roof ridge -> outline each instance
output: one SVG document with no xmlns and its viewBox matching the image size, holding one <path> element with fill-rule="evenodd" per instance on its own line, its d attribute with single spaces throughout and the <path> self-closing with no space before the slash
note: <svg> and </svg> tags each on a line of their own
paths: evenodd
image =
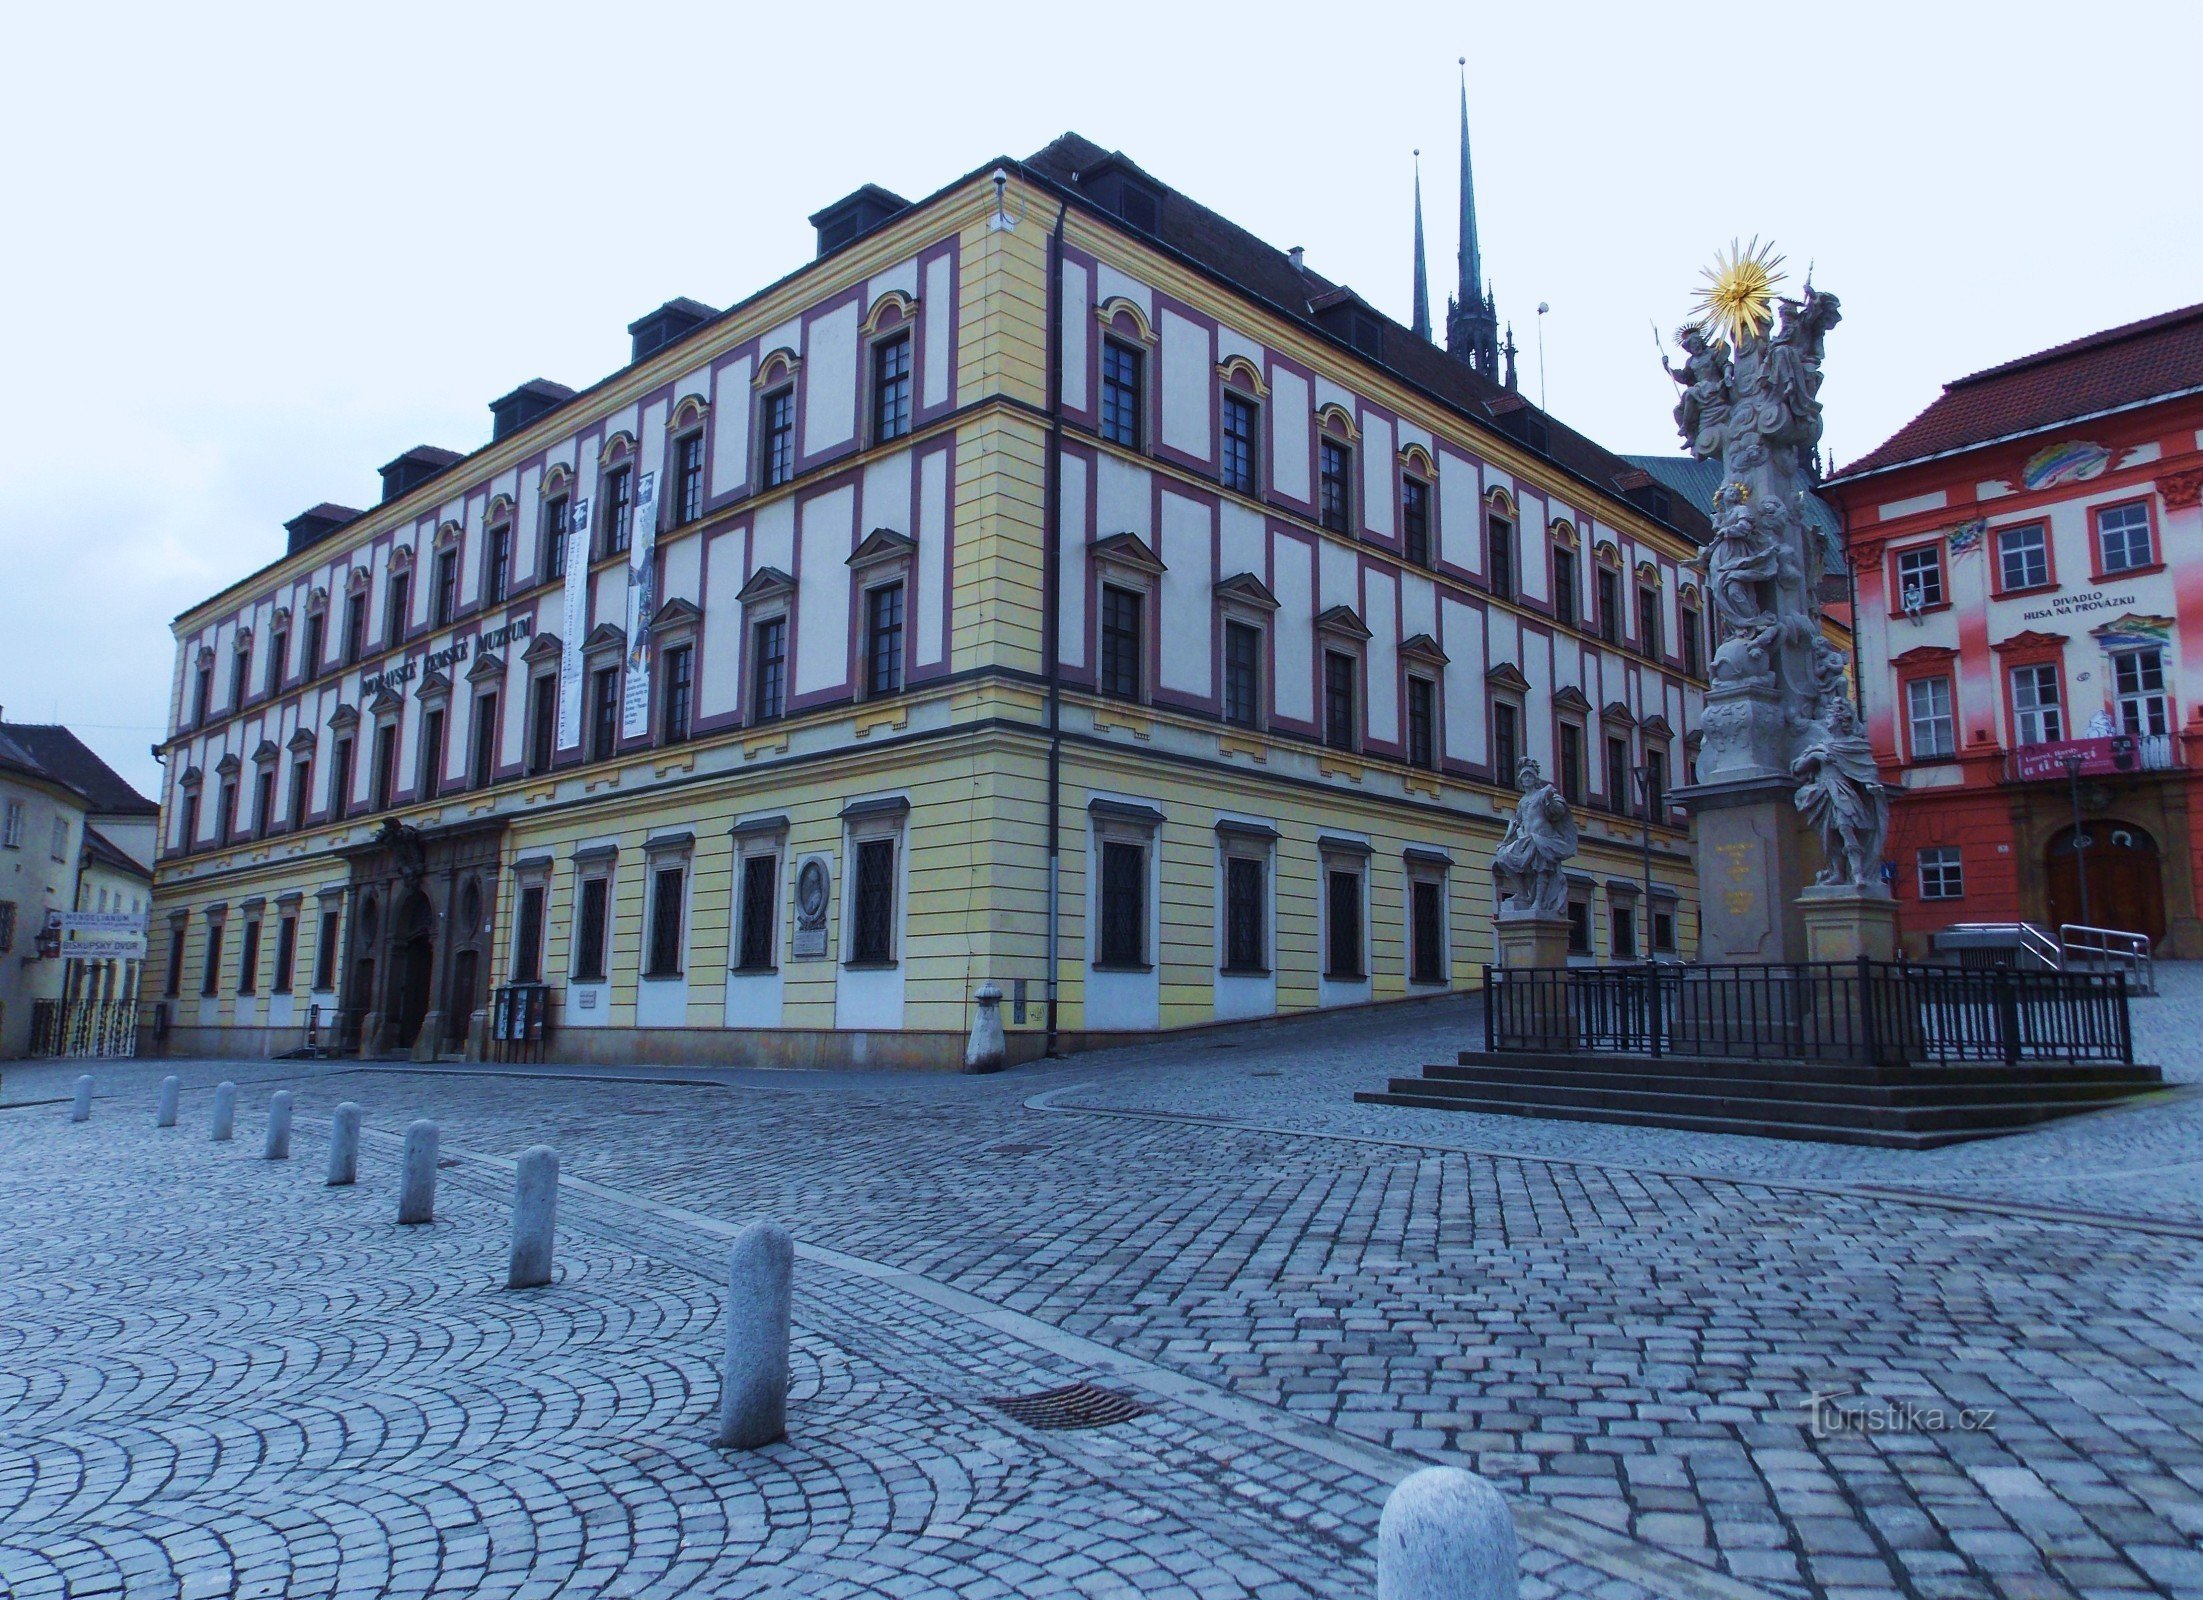
<svg viewBox="0 0 2203 1600">
<path fill-rule="evenodd" d="M 1974 384 L 2158 332 L 2183 322 L 2203 319 L 2203 303 L 2198 303 L 2092 333 L 1964 375 L 1945 384 L 1945 392 Z"/>
</svg>

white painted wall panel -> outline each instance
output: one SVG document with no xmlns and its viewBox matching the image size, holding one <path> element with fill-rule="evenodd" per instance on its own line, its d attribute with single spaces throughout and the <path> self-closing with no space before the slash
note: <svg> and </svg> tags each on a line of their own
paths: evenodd
<svg viewBox="0 0 2203 1600">
<path fill-rule="evenodd" d="M 850 570 L 845 562 L 853 549 L 854 488 L 844 487 L 806 502 L 800 512 L 801 569 L 798 575 L 796 661 L 793 676 L 795 692 L 801 694 L 840 686 L 848 676 Z"/>
<path fill-rule="evenodd" d="M 1549 587 L 1549 568 L 1541 553 L 1549 524 L 1545 501 L 1539 496 L 1523 495 L 1518 503 L 1519 516 L 1516 539 L 1518 585 L 1523 595 L 1536 599 L 1547 599 Z"/>
<path fill-rule="evenodd" d="M 951 337 L 955 313 L 952 263 L 945 257 L 927 263 L 920 316 L 923 329 L 924 372 L 921 404 L 930 407 L 948 402 L 953 395 L 954 359 Z"/>
<path fill-rule="evenodd" d="M 919 295 L 917 260 L 913 257 L 875 273 L 868 279 L 865 290 L 867 304 L 866 309 L 882 295 L 891 292 L 900 292 L 914 299 Z"/>
<path fill-rule="evenodd" d="M 531 464 L 520 474 L 515 492 L 512 563 L 513 588 L 522 587 L 535 581 L 540 558 L 541 470 Z M 332 598 L 331 613 L 338 621 L 332 623 L 332 633 L 341 623 L 340 604 Z"/>
<path fill-rule="evenodd" d="M 1312 720 L 1314 706 L 1312 673 L 1313 564 L 1310 548 L 1297 540 L 1280 539 L 1274 549 L 1274 591 L 1280 604 L 1272 631 L 1275 659 L 1275 699 L 1277 715 L 1303 721 Z"/>
<path fill-rule="evenodd" d="M 1365 621 L 1372 633 L 1366 647 L 1367 673 L 1367 732 L 1372 739 L 1390 742 L 1399 739 L 1397 664 L 1397 622 L 1398 596 L 1393 578 L 1381 572 L 1371 572 L 1367 588 Z"/>
<path fill-rule="evenodd" d="M 915 530 L 911 527 L 913 459 L 908 450 L 897 452 L 868 464 L 861 479 L 863 492 L 859 513 L 864 535 L 880 527 L 915 537 Z"/>
<path fill-rule="evenodd" d="M 676 597 L 695 602 L 699 598 L 702 555 L 702 541 L 694 538 L 684 538 L 661 546 L 661 562 L 662 586 L 658 598 L 659 605 Z"/>
<path fill-rule="evenodd" d="M 1320 612 L 1339 605 L 1351 606 L 1358 612 L 1361 604 L 1359 559 L 1356 550 L 1326 541 L 1320 545 L 1320 581 L 1315 610 Z"/>
<path fill-rule="evenodd" d="M 1166 567 L 1161 586 L 1160 625 L 1160 683 L 1166 688 L 1206 696 L 1211 691 L 1211 638 L 1214 604 L 1213 540 L 1210 509 L 1204 504 L 1167 492 L 1162 499 L 1161 555 Z"/>
<path fill-rule="evenodd" d="M 753 359 L 746 355 L 722 370 L 718 376 L 714 401 L 711 486 L 714 495 L 729 492 L 747 481 L 752 399 L 751 379 Z"/>
<path fill-rule="evenodd" d="M 1150 288 L 1106 263 L 1098 263 L 1096 267 L 1097 304 L 1105 304 L 1113 299 L 1121 297 L 1136 305 L 1152 325 L 1154 313 L 1153 296 Z"/>
<path fill-rule="evenodd" d="M 1544 642 L 1526 639 L 1521 642 L 1521 667 L 1531 686 L 1524 696 L 1523 737 L 1524 749 L 1540 763 L 1542 771 L 1548 775 L 1556 774 L 1553 720 L 1549 714 L 1552 689 L 1552 666 L 1550 648 Z"/>
<path fill-rule="evenodd" d="M 1456 566 L 1481 575 L 1483 568 L 1481 536 L 1481 471 L 1476 461 L 1448 452 L 1439 455 L 1438 556 Z"/>
<path fill-rule="evenodd" d="M 754 553 L 751 562 L 751 571 L 768 566 L 793 575 L 795 568 L 794 550 L 795 520 L 793 502 L 783 499 L 759 508 L 753 523 Z"/>
<path fill-rule="evenodd" d="M 1402 596 L 1401 632 L 1403 639 L 1425 633 L 1435 639 L 1438 635 L 1436 585 L 1430 578 L 1415 572 L 1403 572 L 1401 576 Z"/>
<path fill-rule="evenodd" d="M 708 365 L 699 367 L 677 378 L 673 391 L 673 399 L 676 404 L 685 397 L 693 395 L 709 400 L 711 393 L 711 372 Z"/>
<path fill-rule="evenodd" d="M 944 625 L 948 544 L 950 537 L 947 485 L 948 453 L 940 450 L 927 455 L 919 470 L 918 516 L 916 662 L 930 664 L 946 660 Z"/>
<path fill-rule="evenodd" d="M 1062 265 L 1062 294 L 1064 308 L 1062 322 L 1062 390 L 1067 402 L 1082 409 L 1086 403 L 1089 332 L 1093 324 L 1090 274 L 1083 265 L 1066 260 Z"/>
<path fill-rule="evenodd" d="M 1167 309 L 1161 315 L 1161 413 L 1162 443 L 1206 460 L 1211 452 L 1211 394 L 1214 383 L 1214 359 L 1208 328 Z"/>
<path fill-rule="evenodd" d="M 746 579 L 747 530 L 735 529 L 712 536 L 704 557 L 704 611 L 697 704 L 700 715 L 718 715 L 739 707 L 741 655 L 745 642 L 742 609 L 736 598 Z"/>
<path fill-rule="evenodd" d="M 1220 576 L 1227 577 L 1244 572 L 1253 574 L 1267 584 L 1266 536 L 1265 521 L 1260 513 L 1234 501 L 1226 500 L 1220 504 Z"/>
<path fill-rule="evenodd" d="M 777 350 L 787 350 L 801 356 L 803 352 L 803 322 L 800 316 L 791 319 L 772 329 L 759 340 L 758 353 L 760 359 L 767 358 Z"/>
<path fill-rule="evenodd" d="M 1088 570 L 1087 547 L 1093 533 L 1087 522 L 1087 491 L 1088 463 L 1082 458 L 1066 454 L 1061 461 L 1061 498 L 1063 510 L 1058 626 L 1060 661 L 1070 665 L 1082 665 L 1085 660 L 1085 602 Z"/>
<path fill-rule="evenodd" d="M 1153 548 L 1152 497 L 1149 472 L 1110 454 L 1097 457 L 1097 481 L 1095 538 L 1107 538 L 1123 532 L 1136 533 Z"/>
<path fill-rule="evenodd" d="M 809 322 L 803 374 L 805 411 L 803 447 L 806 454 L 813 454 L 850 441 L 855 433 L 859 312 L 852 302 Z"/>
<path fill-rule="evenodd" d="M 1309 499 L 1313 417 L 1307 382 L 1299 374 L 1276 370 L 1271 377 L 1272 394 L 1269 408 L 1272 480 L 1279 493 L 1301 501 Z"/>
<path fill-rule="evenodd" d="M 1221 362 L 1235 356 L 1243 357 L 1252 363 L 1258 372 L 1262 370 L 1265 354 L 1264 348 L 1252 338 L 1228 326 L 1220 326 L 1217 332 L 1217 360 Z"/>
<path fill-rule="evenodd" d="M 1350 417 L 1355 417 L 1357 412 L 1357 399 L 1351 391 L 1325 376 L 1317 374 L 1314 379 L 1314 387 L 1312 411 L 1320 411 L 1327 406 L 1337 405 Z"/>
<path fill-rule="evenodd" d="M 1365 413 L 1359 421 L 1363 436 L 1362 481 L 1364 526 L 1375 536 L 1390 537 L 1394 529 L 1396 450 L 1391 420 L 1385 417 Z"/>
</svg>

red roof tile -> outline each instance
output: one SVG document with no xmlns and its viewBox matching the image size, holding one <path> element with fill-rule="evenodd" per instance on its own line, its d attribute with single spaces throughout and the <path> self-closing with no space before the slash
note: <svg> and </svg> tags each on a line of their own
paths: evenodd
<svg viewBox="0 0 2203 1600">
<path fill-rule="evenodd" d="M 1841 478 L 1938 455 L 2203 385 L 2203 305 L 2196 305 L 2113 328 L 1972 374 L 1946 385 L 1940 397 L 1885 442 L 1836 474 Z"/>
</svg>

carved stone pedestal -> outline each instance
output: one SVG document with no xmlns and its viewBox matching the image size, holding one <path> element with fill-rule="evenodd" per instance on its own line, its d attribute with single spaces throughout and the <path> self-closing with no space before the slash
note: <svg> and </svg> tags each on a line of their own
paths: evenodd
<svg viewBox="0 0 2203 1600">
<path fill-rule="evenodd" d="M 1779 775 L 1706 782 L 1675 792 L 1675 801 L 1689 809 L 1694 819 L 1694 850 L 1700 894 L 1699 960 L 1706 963 L 1780 963 L 1806 959 L 1806 936 L 1800 901 L 1820 849 L 1794 805 L 1795 781 Z"/>
<path fill-rule="evenodd" d="M 1881 963 L 1894 959 L 1897 927 L 1897 906 L 1887 889 L 1817 884 L 1804 889 L 1797 902 L 1805 930 L 1804 960 L 1816 962 L 1854 961 L 1862 957 Z"/>
<path fill-rule="evenodd" d="M 424 1015 L 410 1053 L 410 1058 L 417 1062 L 430 1063 L 438 1059 L 443 1029 L 443 1014 L 439 1008 L 431 1008 Z"/>
<path fill-rule="evenodd" d="M 1510 968 L 1559 968 L 1568 965 L 1570 923 L 1566 915 L 1555 915 L 1502 909 L 1496 920 L 1496 940 L 1501 967 Z"/>
</svg>

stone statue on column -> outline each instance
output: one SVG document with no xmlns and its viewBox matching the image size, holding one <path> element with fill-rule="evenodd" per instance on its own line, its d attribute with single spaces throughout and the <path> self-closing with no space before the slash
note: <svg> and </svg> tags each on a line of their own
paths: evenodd
<svg viewBox="0 0 2203 1600">
<path fill-rule="evenodd" d="M 1505 967 L 1565 966 L 1568 953 L 1568 889 L 1565 865 L 1579 850 L 1578 829 L 1570 806 L 1556 787 L 1542 777 L 1537 761 L 1525 757 L 1517 765 L 1516 780 L 1521 796 L 1492 861 L 1500 953 Z"/>
</svg>

